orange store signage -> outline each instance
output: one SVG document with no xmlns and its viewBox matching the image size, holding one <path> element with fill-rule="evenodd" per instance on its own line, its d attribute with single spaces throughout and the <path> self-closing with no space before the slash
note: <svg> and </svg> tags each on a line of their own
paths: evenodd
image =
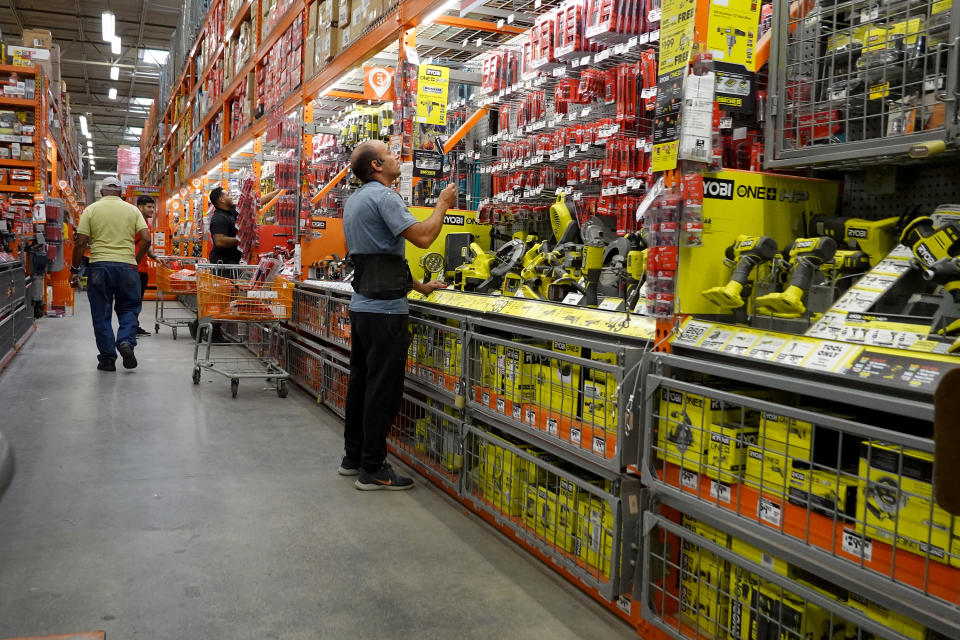
<svg viewBox="0 0 960 640">
<path fill-rule="evenodd" d="M 394 99 L 395 95 L 393 84 L 394 68 L 379 66 L 364 66 L 364 97 L 367 99 L 385 101 Z"/>
</svg>

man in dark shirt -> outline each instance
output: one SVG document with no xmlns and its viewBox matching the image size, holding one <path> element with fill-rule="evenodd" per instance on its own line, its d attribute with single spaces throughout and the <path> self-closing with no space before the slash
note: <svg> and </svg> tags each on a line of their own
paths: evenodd
<svg viewBox="0 0 960 640">
<path fill-rule="evenodd" d="M 239 264 L 243 254 L 238 247 L 237 228 L 237 221 L 238 213 L 234 207 L 234 203 L 229 193 L 221 187 L 217 187 L 210 192 L 209 201 L 215 208 L 210 220 L 209 229 L 213 246 L 209 256 L 210 263 Z"/>
<path fill-rule="evenodd" d="M 210 192 L 209 201 L 215 208 L 209 223 L 209 229 L 212 245 L 208 258 L 209 262 L 213 264 L 235 265 L 240 263 L 243 254 L 238 247 L 237 228 L 236 222 L 238 214 L 231 196 L 223 187 L 217 187 Z M 219 323 L 214 323 L 212 341 L 216 343 L 225 342 Z M 196 339 L 198 325 L 198 321 L 191 321 L 188 326 L 191 336 Z M 227 269 L 220 269 L 216 274 L 225 277 L 235 277 L 235 270 Z"/>
</svg>

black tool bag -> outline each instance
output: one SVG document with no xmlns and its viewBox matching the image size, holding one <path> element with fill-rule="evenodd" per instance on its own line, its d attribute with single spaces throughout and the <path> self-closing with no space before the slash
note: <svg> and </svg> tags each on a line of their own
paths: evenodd
<svg viewBox="0 0 960 640">
<path fill-rule="evenodd" d="M 353 264 L 354 268 L 352 285 L 355 291 L 368 298 L 382 300 L 388 300 L 406 297 L 407 293 L 413 289 L 413 279 L 407 262 L 404 257 L 394 254 L 351 254 L 347 257 Z"/>
</svg>

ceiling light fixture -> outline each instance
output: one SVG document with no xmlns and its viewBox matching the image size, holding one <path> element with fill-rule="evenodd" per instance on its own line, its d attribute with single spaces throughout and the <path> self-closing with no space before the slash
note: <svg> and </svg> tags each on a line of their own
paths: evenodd
<svg viewBox="0 0 960 640">
<path fill-rule="evenodd" d="M 115 65 L 111 67 L 110 72 L 110 79 L 116 82 L 119 78 L 119 73 L 120 71 L 118 66 Z"/>
<path fill-rule="evenodd" d="M 85 136 L 89 137 L 89 132 L 87 119 L 85 115 L 79 115 L 79 119 L 81 131 Z"/>
<path fill-rule="evenodd" d="M 111 53 L 115 55 L 121 55 L 121 40 L 120 36 L 115 36 L 111 41 Z"/>
<path fill-rule="evenodd" d="M 102 12 L 102 36 L 104 41 L 111 42 L 115 34 L 115 15 L 109 11 Z"/>
<path fill-rule="evenodd" d="M 453 8 L 457 5 L 457 0 L 449 0 L 439 7 L 435 12 L 431 14 L 425 19 L 424 24 L 428 24 L 432 23 L 435 19 L 443 15 L 449 10 Z"/>
<path fill-rule="evenodd" d="M 111 100 L 115 100 L 117 97 L 117 92 L 116 88 L 112 87 L 109 90 L 108 94 L 108 98 Z"/>
</svg>

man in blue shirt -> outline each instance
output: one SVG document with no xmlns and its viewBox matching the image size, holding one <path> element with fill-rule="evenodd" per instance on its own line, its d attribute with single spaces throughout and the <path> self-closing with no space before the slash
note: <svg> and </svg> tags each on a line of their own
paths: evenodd
<svg viewBox="0 0 960 640">
<path fill-rule="evenodd" d="M 427 220 L 420 222 L 410 213 L 399 194 L 390 188 L 400 174 L 400 160 L 382 141 L 367 141 L 357 146 L 351 156 L 351 169 L 364 185 L 348 200 L 344 209 L 344 232 L 349 255 L 355 264 L 353 287 L 355 291 L 350 304 L 351 330 L 351 372 L 346 401 L 345 432 L 345 455 L 338 470 L 341 475 L 359 475 L 354 485 L 361 490 L 399 490 L 413 488 L 413 480 L 396 474 L 387 461 L 387 433 L 399 409 L 402 396 L 406 358 L 409 344 L 407 292 L 412 289 L 426 295 L 446 285 L 438 281 L 421 283 L 413 279 L 404 259 L 405 239 L 424 250 L 435 241 L 441 230 L 445 212 L 456 203 L 456 186 L 450 183 L 441 193 L 435 209 Z"/>
</svg>

